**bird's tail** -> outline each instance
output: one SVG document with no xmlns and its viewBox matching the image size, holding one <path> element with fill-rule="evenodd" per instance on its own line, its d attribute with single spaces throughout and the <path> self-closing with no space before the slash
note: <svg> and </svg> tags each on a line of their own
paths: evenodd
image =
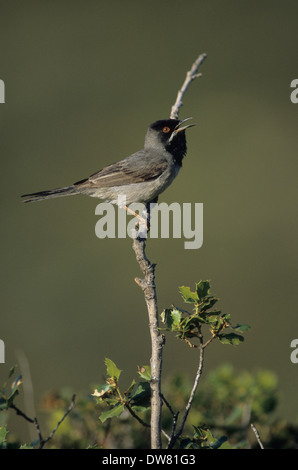
<svg viewBox="0 0 298 470">
<path fill-rule="evenodd" d="M 73 185 L 71 186 L 63 187 L 51 190 L 43 191 L 35 193 L 22 195 L 22 198 L 27 198 L 22 202 L 26 202 L 25 203 L 38 201 L 51 198 L 66 196 L 71 195 L 78 194 L 77 188 Z"/>
</svg>

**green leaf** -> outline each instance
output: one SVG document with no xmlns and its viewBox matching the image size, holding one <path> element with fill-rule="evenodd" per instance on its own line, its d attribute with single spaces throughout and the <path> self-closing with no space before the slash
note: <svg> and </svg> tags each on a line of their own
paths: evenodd
<svg viewBox="0 0 298 470">
<path fill-rule="evenodd" d="M 211 312 L 203 315 L 201 314 L 199 318 L 203 322 L 213 326 L 214 324 L 218 322 L 218 317 L 221 313 L 220 310 L 217 314 L 217 312 Z"/>
<path fill-rule="evenodd" d="M 148 410 L 149 407 L 150 409 L 150 405 L 144 406 L 138 405 L 134 405 L 131 407 L 135 413 L 140 413 L 144 412 Z"/>
<path fill-rule="evenodd" d="M 98 400 L 100 401 L 104 399 L 108 396 L 112 394 L 115 388 L 112 384 L 106 383 L 97 388 L 92 395 L 96 398 L 100 399 Z"/>
<path fill-rule="evenodd" d="M 231 448 L 228 442 L 227 441 L 227 437 L 225 436 L 221 436 L 221 437 L 211 444 L 210 447 L 213 449 L 229 449 Z"/>
<path fill-rule="evenodd" d="M 174 327 L 178 327 L 178 326 L 181 321 L 182 316 L 182 312 L 179 310 L 175 308 L 171 310 L 171 314 L 172 326 Z"/>
<path fill-rule="evenodd" d="M 194 439 L 205 439 L 207 430 L 205 426 L 197 426 L 193 425 L 192 427 L 193 427 L 195 431 L 194 434 Z"/>
<path fill-rule="evenodd" d="M 104 402 L 109 406 L 114 406 L 119 403 L 119 397 L 111 395 L 106 395 L 108 396 L 104 397 Z"/>
<path fill-rule="evenodd" d="M 227 439 L 224 443 L 223 441 L 223 444 L 219 445 L 221 446 L 217 448 L 219 449 L 222 450 L 231 450 L 232 448 L 231 444 L 230 444 Z"/>
<path fill-rule="evenodd" d="M 183 298 L 186 303 L 195 303 L 199 301 L 199 298 L 197 292 L 192 292 L 190 289 L 190 287 L 182 286 L 178 288 Z"/>
<path fill-rule="evenodd" d="M 140 376 L 142 378 L 147 381 L 150 381 L 151 379 L 151 369 L 150 365 L 146 365 L 144 366 L 138 367 L 138 373 Z"/>
<path fill-rule="evenodd" d="M 185 439 L 181 439 L 180 448 L 183 449 L 201 449 L 201 446 L 197 444 L 190 439 L 188 438 L 183 438 Z"/>
<path fill-rule="evenodd" d="M 6 436 L 7 432 L 5 427 L 3 426 L 4 427 L 0 427 L 0 444 L 4 443 Z"/>
<path fill-rule="evenodd" d="M 208 439 L 209 444 L 214 444 L 216 442 L 216 438 L 214 437 L 209 429 L 208 429 L 204 431 L 205 436 L 204 437 L 207 441 Z"/>
<path fill-rule="evenodd" d="M 150 406 L 151 392 L 150 386 L 149 382 L 139 382 L 137 386 L 135 391 L 131 399 L 130 404 L 133 408 L 135 406 L 148 407 Z"/>
<path fill-rule="evenodd" d="M 118 380 L 122 371 L 118 369 L 114 362 L 111 360 L 107 358 L 105 360 L 105 364 L 107 368 L 107 374 L 108 376 L 117 380 Z"/>
<path fill-rule="evenodd" d="M 182 316 L 182 312 L 178 309 L 175 308 L 171 309 L 166 309 L 162 312 L 161 317 L 163 322 L 169 330 L 174 330 L 177 328 L 181 321 Z"/>
<path fill-rule="evenodd" d="M 10 394 L 7 399 L 7 403 L 9 407 L 13 402 L 14 398 L 19 394 L 19 387 L 21 384 L 22 375 L 21 374 L 17 376 L 17 377 L 12 384 L 12 388 Z"/>
<path fill-rule="evenodd" d="M 234 326 L 232 326 L 230 327 L 236 331 L 244 332 L 250 329 L 251 327 L 249 325 L 245 324 L 237 324 Z"/>
<path fill-rule="evenodd" d="M 229 314 L 222 314 L 222 319 L 227 323 L 230 325 L 231 317 L 231 315 Z"/>
<path fill-rule="evenodd" d="M 111 417 L 116 417 L 120 416 L 123 412 L 125 408 L 125 405 L 120 403 L 119 403 L 109 410 L 105 412 L 102 413 L 99 418 L 102 423 L 103 423 L 108 419 L 113 418 Z"/>
<path fill-rule="evenodd" d="M 203 299 L 202 300 L 202 304 L 200 304 L 200 310 L 205 311 L 210 309 L 211 308 L 217 303 L 218 299 L 212 296 L 208 296 Z"/>
<path fill-rule="evenodd" d="M 134 387 L 136 383 L 135 379 L 134 378 L 130 386 L 129 387 L 124 393 L 127 398 L 128 398 L 129 400 L 132 395 Z"/>
<path fill-rule="evenodd" d="M 187 317 L 183 319 L 183 320 L 181 323 L 181 330 L 184 331 L 193 328 L 195 328 L 199 321 L 198 317 L 195 315 L 191 315 Z"/>
<path fill-rule="evenodd" d="M 239 345 L 242 341 L 243 343 L 244 339 L 243 336 L 234 333 L 230 333 L 228 334 L 219 334 L 218 337 L 220 341 L 224 344 Z"/>
<path fill-rule="evenodd" d="M 210 282 L 208 281 L 200 281 L 200 282 L 196 284 L 196 293 L 199 299 L 201 299 L 205 297 L 209 294 L 210 286 Z"/>
</svg>

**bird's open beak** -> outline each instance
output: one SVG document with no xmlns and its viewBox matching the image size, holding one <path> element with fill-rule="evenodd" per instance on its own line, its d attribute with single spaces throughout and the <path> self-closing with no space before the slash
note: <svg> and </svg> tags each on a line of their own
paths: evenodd
<svg viewBox="0 0 298 470">
<path fill-rule="evenodd" d="M 188 128 L 191 127 L 195 126 L 195 124 L 189 124 L 182 127 L 180 127 L 183 123 L 194 118 L 190 117 L 179 121 L 178 125 L 177 125 L 172 133 L 170 139 L 169 138 L 170 142 L 179 132 L 183 131 Z"/>
</svg>

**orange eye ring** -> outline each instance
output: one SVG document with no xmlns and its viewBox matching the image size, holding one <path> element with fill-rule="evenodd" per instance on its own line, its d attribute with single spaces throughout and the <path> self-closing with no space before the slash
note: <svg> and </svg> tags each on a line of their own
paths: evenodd
<svg viewBox="0 0 298 470">
<path fill-rule="evenodd" d="M 169 133 L 171 129 L 169 128 L 171 127 L 165 126 L 163 129 L 163 133 Z"/>
</svg>

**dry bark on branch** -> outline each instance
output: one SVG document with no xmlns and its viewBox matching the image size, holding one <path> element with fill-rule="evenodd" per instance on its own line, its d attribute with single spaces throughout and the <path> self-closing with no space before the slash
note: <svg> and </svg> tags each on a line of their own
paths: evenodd
<svg viewBox="0 0 298 470">
<path fill-rule="evenodd" d="M 148 259 L 145 252 L 146 242 L 146 238 L 136 237 L 133 241 L 133 249 L 135 253 L 137 261 L 144 276 L 143 280 L 139 278 L 134 279 L 143 291 L 148 313 L 150 334 L 151 338 L 151 401 L 151 449 L 161 449 L 161 413 L 162 403 L 161 384 L 162 362 L 162 351 L 164 342 L 164 338 L 159 331 L 159 318 L 156 289 L 155 280 L 155 264 L 152 264 Z M 187 72 L 185 80 L 182 86 L 178 92 L 176 100 L 171 109 L 170 119 L 178 119 L 180 109 L 183 104 L 183 97 L 189 86 L 192 81 L 200 76 L 198 69 L 206 57 L 206 54 L 201 54 L 192 65 L 191 69 Z M 150 214 L 149 207 L 147 207 L 147 225 L 150 226 Z M 181 427 L 175 437 L 176 439 L 181 432 Z M 184 423 L 187 416 L 189 409 L 188 409 L 185 416 Z"/>
</svg>

